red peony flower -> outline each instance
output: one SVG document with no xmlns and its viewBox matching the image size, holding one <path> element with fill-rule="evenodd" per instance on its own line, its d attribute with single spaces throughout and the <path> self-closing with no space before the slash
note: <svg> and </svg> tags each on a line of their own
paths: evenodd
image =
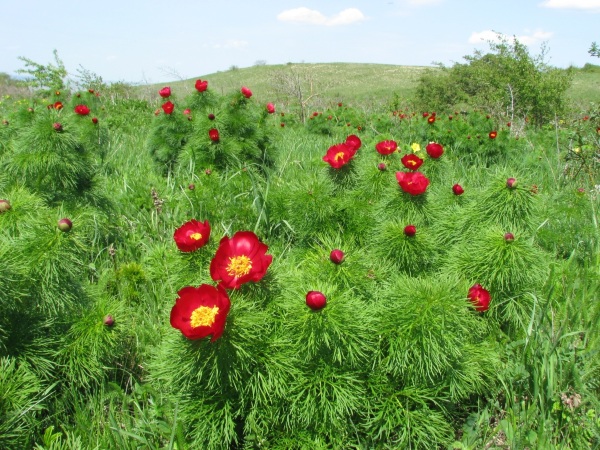
<svg viewBox="0 0 600 450">
<path fill-rule="evenodd" d="M 475 284 L 469 289 L 468 294 L 468 298 L 474 305 L 477 311 L 482 312 L 488 310 L 491 298 L 490 293 L 479 284 Z"/>
<path fill-rule="evenodd" d="M 171 88 L 167 86 L 167 87 L 162 88 L 159 92 L 160 97 L 165 98 L 167 98 L 171 96 Z"/>
<path fill-rule="evenodd" d="M 220 281 L 219 285 L 227 289 L 237 289 L 243 284 L 250 281 L 256 282 L 262 279 L 272 261 L 272 256 L 265 253 L 268 251 L 268 246 L 260 241 L 256 235 L 250 231 L 240 231 L 235 233 L 232 239 L 226 236 L 222 238 L 216 253 L 210 265 L 210 273 L 213 280 Z"/>
<path fill-rule="evenodd" d="M 375 147 L 378 153 L 382 155 L 388 155 L 396 151 L 397 147 L 397 143 L 393 140 L 387 140 L 377 143 Z"/>
<path fill-rule="evenodd" d="M 429 124 L 433 124 L 435 122 L 436 118 L 437 117 L 433 115 L 429 117 L 428 118 L 427 120 Z"/>
<path fill-rule="evenodd" d="M 209 130 L 208 135 L 209 133 L 209 138 L 214 142 L 218 142 L 220 138 L 219 132 L 217 129 L 213 128 Z"/>
<path fill-rule="evenodd" d="M 173 237 L 179 250 L 183 252 L 192 252 L 197 250 L 202 247 L 207 243 L 210 236 L 211 229 L 208 221 L 200 222 L 194 219 L 192 219 L 175 230 Z"/>
<path fill-rule="evenodd" d="M 170 101 L 168 101 L 162 105 L 162 110 L 163 108 L 164 113 L 169 115 L 172 114 L 172 113 L 174 109 L 174 104 Z"/>
<path fill-rule="evenodd" d="M 454 184 L 452 188 L 453 193 L 458 196 L 462 195 L 464 192 L 464 190 L 461 185 L 457 184 Z"/>
<path fill-rule="evenodd" d="M 252 91 L 248 88 L 244 86 L 241 89 L 241 91 L 242 95 L 246 98 L 250 98 L 252 95 Z"/>
<path fill-rule="evenodd" d="M 318 291 L 309 291 L 306 295 L 306 304 L 310 309 L 315 310 L 319 310 L 323 309 L 326 305 L 326 298 L 324 294 Z"/>
<path fill-rule="evenodd" d="M 345 165 L 354 157 L 356 150 L 350 146 L 346 143 L 341 143 L 330 147 L 327 152 L 325 156 L 321 159 L 326 162 L 329 163 L 332 168 L 338 169 Z"/>
<path fill-rule="evenodd" d="M 335 264 L 340 264 L 343 262 L 345 255 L 343 251 L 339 249 L 335 249 L 331 251 L 330 256 L 330 260 Z"/>
<path fill-rule="evenodd" d="M 180 330 L 185 337 L 192 340 L 199 339 L 212 335 L 211 342 L 213 342 L 221 336 L 224 330 L 226 319 L 230 309 L 231 303 L 226 291 L 220 286 L 216 287 L 206 284 L 196 287 L 187 286 L 178 291 L 178 296 L 170 314 L 170 323 L 172 327 Z"/>
<path fill-rule="evenodd" d="M 402 164 L 408 169 L 411 170 L 416 170 L 422 165 L 424 161 L 421 158 L 414 154 L 406 154 L 408 155 L 404 155 L 401 159 Z"/>
<path fill-rule="evenodd" d="M 444 151 L 443 146 L 437 143 L 434 142 L 430 142 L 426 147 L 426 151 L 430 157 L 436 159 L 442 156 L 442 155 Z"/>
<path fill-rule="evenodd" d="M 268 113 L 271 114 L 275 113 L 275 107 L 273 103 L 269 102 L 268 104 L 267 102 L 266 108 Z"/>
<path fill-rule="evenodd" d="M 74 109 L 75 113 L 79 115 L 87 115 L 90 113 L 90 109 L 85 105 L 77 105 Z"/>
<path fill-rule="evenodd" d="M 203 92 L 207 90 L 208 85 L 208 81 L 199 79 L 195 82 L 195 87 L 198 92 Z"/>
<path fill-rule="evenodd" d="M 361 147 L 362 143 L 359 137 L 355 135 L 349 135 L 346 140 L 345 144 L 352 148 L 355 152 Z"/>
<path fill-rule="evenodd" d="M 490 139 L 495 139 L 497 136 L 497 132 L 495 131 L 491 131 L 488 136 L 489 136 Z"/>
<path fill-rule="evenodd" d="M 396 172 L 396 177 L 399 184 L 402 190 L 407 193 L 414 196 L 422 194 L 425 192 L 429 184 L 429 179 L 420 172 L 416 171 L 414 172 Z"/>
</svg>

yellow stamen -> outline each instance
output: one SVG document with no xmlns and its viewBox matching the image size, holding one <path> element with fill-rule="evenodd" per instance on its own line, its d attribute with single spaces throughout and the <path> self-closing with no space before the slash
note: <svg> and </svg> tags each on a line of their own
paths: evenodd
<svg viewBox="0 0 600 450">
<path fill-rule="evenodd" d="M 334 160 L 337 161 L 340 159 L 343 159 L 345 157 L 345 153 L 343 152 L 339 152 L 334 156 Z"/>
<path fill-rule="evenodd" d="M 241 256 L 230 257 L 230 263 L 227 268 L 227 273 L 231 276 L 236 277 L 240 277 L 248 274 L 252 267 L 252 262 L 250 258 L 244 255 L 239 255 Z"/>
<path fill-rule="evenodd" d="M 198 240 L 202 239 L 202 234 L 197 232 L 195 232 L 189 236 L 190 238 L 197 241 Z"/>
<path fill-rule="evenodd" d="M 216 306 L 212 307 L 201 306 L 192 312 L 190 319 L 190 323 L 193 328 L 196 328 L 202 326 L 211 326 L 215 321 L 216 316 L 220 308 Z"/>
</svg>

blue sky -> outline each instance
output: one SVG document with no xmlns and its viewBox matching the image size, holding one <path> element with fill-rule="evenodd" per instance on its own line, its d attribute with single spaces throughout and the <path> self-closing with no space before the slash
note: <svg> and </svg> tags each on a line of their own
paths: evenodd
<svg viewBox="0 0 600 450">
<path fill-rule="evenodd" d="M 23 56 L 42 64 L 53 62 L 52 52 L 55 48 L 71 74 L 75 74 L 80 66 L 103 77 L 104 81 L 123 81 L 135 83 L 159 83 L 197 77 L 228 69 L 232 66 L 249 67 L 262 60 L 269 64 L 335 62 L 348 62 L 408 65 L 431 65 L 434 61 L 450 65 L 477 49 L 487 50 L 486 40 L 494 36 L 493 31 L 518 38 L 530 48 L 531 53 L 538 55 L 542 41 L 547 43 L 549 64 L 560 67 L 582 66 L 586 63 L 600 64 L 600 60 L 589 56 L 587 52 L 593 41 L 600 43 L 600 0 L 506 0 L 502 1 L 470 0 L 310 0 L 210 1 L 188 0 L 105 0 L 92 2 L 83 0 L 21 0 L 3 2 L 0 32 L 0 72 L 13 73 L 24 66 L 18 57 Z"/>
</svg>

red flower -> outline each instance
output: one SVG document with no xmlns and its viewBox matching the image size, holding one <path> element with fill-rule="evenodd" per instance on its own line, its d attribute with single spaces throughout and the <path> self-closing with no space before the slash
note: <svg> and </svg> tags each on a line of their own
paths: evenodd
<svg viewBox="0 0 600 450">
<path fill-rule="evenodd" d="M 265 253 L 268 251 L 268 246 L 260 241 L 256 235 L 250 231 L 240 231 L 235 233 L 231 239 L 226 236 L 222 238 L 216 253 L 210 265 L 210 273 L 213 280 L 220 281 L 219 285 L 227 289 L 237 289 L 243 284 L 250 281 L 256 282 L 262 279 L 272 261 L 272 256 Z"/>
<path fill-rule="evenodd" d="M 162 110 L 163 108 L 164 113 L 169 115 L 173 112 L 174 108 L 174 104 L 172 102 L 168 101 L 162 105 Z"/>
<path fill-rule="evenodd" d="M 192 252 L 197 250 L 202 247 L 207 243 L 210 236 L 211 229 L 208 221 L 200 222 L 194 219 L 192 219 L 175 230 L 173 237 L 179 250 L 183 252 Z"/>
<path fill-rule="evenodd" d="M 170 97 L 171 93 L 171 88 L 167 86 L 168 87 L 165 87 L 160 90 L 159 89 L 159 94 L 162 98 L 166 98 Z"/>
<path fill-rule="evenodd" d="M 453 193 L 458 196 L 463 194 L 464 192 L 464 190 L 461 185 L 457 184 L 454 184 L 452 188 Z"/>
<path fill-rule="evenodd" d="M 322 309 L 326 306 L 326 298 L 324 294 L 318 291 L 309 291 L 306 295 L 306 305 L 311 309 L 316 311 Z"/>
<path fill-rule="evenodd" d="M 218 142 L 220 138 L 219 132 L 217 129 L 214 128 L 210 129 L 209 132 L 208 132 L 210 140 L 214 142 Z"/>
<path fill-rule="evenodd" d="M 377 143 L 375 147 L 378 153 L 382 155 L 388 155 L 394 152 L 397 148 L 397 143 L 393 140 L 387 140 Z"/>
<path fill-rule="evenodd" d="M 87 115 L 90 113 L 90 109 L 85 105 L 77 105 L 74 109 L 75 113 L 79 115 Z"/>
<path fill-rule="evenodd" d="M 428 121 L 429 124 L 433 124 L 435 122 L 436 118 L 433 114 L 432 116 L 428 117 L 427 121 Z"/>
<path fill-rule="evenodd" d="M 424 161 L 421 158 L 414 154 L 406 154 L 408 155 L 404 155 L 401 159 L 402 164 L 408 169 L 411 170 L 416 170 L 422 165 Z"/>
<path fill-rule="evenodd" d="M 266 108 L 268 113 L 271 114 L 275 113 L 275 108 L 274 104 L 269 102 L 268 104 L 267 102 Z"/>
<path fill-rule="evenodd" d="M 429 179 L 420 172 L 416 171 L 417 172 L 396 172 L 396 177 L 399 184 L 402 190 L 407 193 L 414 196 L 422 194 L 425 192 L 429 184 Z"/>
<path fill-rule="evenodd" d="M 338 169 L 346 164 L 354 157 L 356 150 L 352 147 L 346 143 L 341 143 L 330 147 L 325 155 L 322 160 L 329 163 L 332 168 Z"/>
<path fill-rule="evenodd" d="M 361 147 L 362 143 L 359 137 L 355 135 L 349 135 L 346 140 L 345 144 L 351 147 L 354 151 L 355 152 Z"/>
<path fill-rule="evenodd" d="M 430 142 L 426 147 L 426 151 L 430 157 L 436 159 L 442 156 L 442 155 L 444 151 L 443 146 L 437 143 L 434 142 Z"/>
<path fill-rule="evenodd" d="M 413 237 L 416 233 L 416 227 L 413 225 L 407 225 L 404 229 L 404 234 L 409 237 Z"/>
<path fill-rule="evenodd" d="M 241 89 L 241 91 L 242 95 L 246 98 L 250 98 L 252 95 L 252 91 L 248 88 L 244 86 Z"/>
<path fill-rule="evenodd" d="M 489 136 L 490 139 L 495 139 L 497 136 L 497 132 L 495 131 L 491 131 L 488 136 Z"/>
<path fill-rule="evenodd" d="M 198 92 L 203 92 L 207 90 L 208 85 L 208 81 L 199 79 L 195 82 L 195 87 Z"/>
<path fill-rule="evenodd" d="M 335 264 L 340 264 L 343 262 L 345 255 L 343 251 L 339 249 L 335 249 L 331 251 L 330 256 L 330 260 Z"/>
<path fill-rule="evenodd" d="M 192 340 L 199 339 L 212 335 L 211 342 L 213 342 L 221 336 L 224 330 L 226 319 L 230 309 L 231 303 L 226 291 L 221 287 L 216 287 L 206 284 L 196 287 L 187 286 L 178 291 L 178 296 L 170 314 L 170 323 L 172 327 L 180 330 L 185 337 Z"/>
<path fill-rule="evenodd" d="M 422 115 L 424 119 L 425 118 L 429 116 L 429 113 L 428 112 L 424 112 Z"/>
<path fill-rule="evenodd" d="M 473 303 L 477 311 L 482 312 L 488 310 L 491 298 L 490 293 L 479 284 L 475 284 L 470 288 L 468 292 L 468 296 L 469 300 Z"/>
</svg>

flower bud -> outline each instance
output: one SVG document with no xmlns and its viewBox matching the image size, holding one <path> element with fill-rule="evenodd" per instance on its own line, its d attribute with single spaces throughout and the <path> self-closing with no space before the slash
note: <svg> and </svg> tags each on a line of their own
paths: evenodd
<svg viewBox="0 0 600 450">
<path fill-rule="evenodd" d="M 452 188 L 454 194 L 458 196 L 462 195 L 464 192 L 464 190 L 462 186 L 458 184 L 454 184 Z"/>
<path fill-rule="evenodd" d="M 208 119 L 211 120 L 215 120 L 215 115 L 213 113 L 209 113 L 208 115 Z"/>
<path fill-rule="evenodd" d="M 380 171 L 385 171 L 387 168 L 386 164 L 382 162 L 383 163 L 379 163 L 377 167 Z"/>
<path fill-rule="evenodd" d="M 326 298 L 324 294 L 318 291 L 309 291 L 306 296 L 306 305 L 311 309 L 316 311 L 321 309 L 326 306 Z"/>
<path fill-rule="evenodd" d="M 11 206 L 8 200 L 2 199 L 0 199 L 0 214 L 6 212 L 11 209 Z"/>
<path fill-rule="evenodd" d="M 58 123 L 53 123 L 53 129 L 57 132 L 62 132 L 63 130 L 62 124 L 57 122 Z"/>
<path fill-rule="evenodd" d="M 194 190 L 195 189 L 195 185 L 192 183 L 188 185 L 188 189 L 190 190 Z"/>
<path fill-rule="evenodd" d="M 517 180 L 514 178 L 508 178 L 506 184 L 509 189 L 513 189 L 517 187 Z"/>
<path fill-rule="evenodd" d="M 67 218 L 64 218 L 59 220 L 57 225 L 60 231 L 65 232 L 69 232 L 72 228 L 72 224 L 71 220 Z"/>
<path fill-rule="evenodd" d="M 404 234 L 409 237 L 411 237 L 415 235 L 416 233 L 416 227 L 413 225 L 407 225 L 404 229 Z"/>
<path fill-rule="evenodd" d="M 509 243 L 514 241 L 514 237 L 513 233 L 505 233 L 504 236 L 505 241 Z"/>
<path fill-rule="evenodd" d="M 335 249 L 331 251 L 330 256 L 330 260 L 335 264 L 340 264 L 343 262 L 345 255 L 343 251 L 338 249 Z"/>
<path fill-rule="evenodd" d="M 208 169 L 205 169 L 205 174 L 207 175 L 211 175 L 212 172 L 210 168 L 206 168 Z"/>
<path fill-rule="evenodd" d="M 98 123 L 98 119 L 95 117 L 94 117 L 91 119 L 93 124 L 97 124 Z"/>
<path fill-rule="evenodd" d="M 112 327 L 114 323 L 114 319 L 112 315 L 108 314 L 103 319 L 103 324 L 108 327 Z"/>
</svg>

